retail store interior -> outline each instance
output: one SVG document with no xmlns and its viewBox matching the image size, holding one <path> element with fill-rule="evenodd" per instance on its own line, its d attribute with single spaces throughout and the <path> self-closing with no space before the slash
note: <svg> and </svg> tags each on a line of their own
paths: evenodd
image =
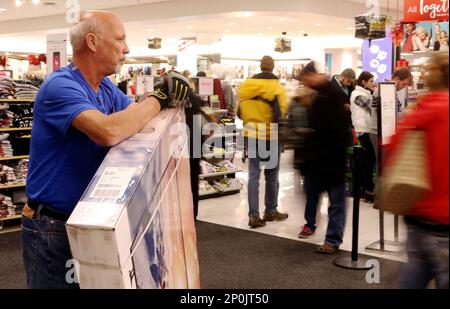
<svg viewBox="0 0 450 309">
<path fill-rule="evenodd" d="M 315 251 L 324 241 L 327 231 L 329 196 L 325 192 L 320 195 L 315 235 L 300 239 L 299 234 L 306 223 L 304 216 L 306 200 L 304 178 L 295 163 L 295 150 L 289 146 L 281 153 L 279 177 L 278 211 L 289 214 L 287 220 L 268 222 L 262 227 L 250 228 L 248 195 L 249 163 L 245 149 L 236 147 L 236 141 L 242 132 L 243 122 L 236 114 L 239 88 L 245 80 L 260 72 L 261 57 L 268 55 L 274 59 L 274 73 L 286 91 L 287 102 L 291 102 L 301 84 L 296 76 L 313 60 L 319 70 L 331 78 L 350 67 L 357 77 L 372 66 L 376 83 L 389 78 L 396 67 L 408 66 L 413 76 L 411 86 L 399 94 L 405 109 L 414 105 L 415 96 L 424 91 L 420 82 L 421 66 L 428 61 L 434 51 L 401 53 L 400 48 L 394 49 L 390 31 L 386 33 L 391 48 L 387 55 L 381 55 L 381 43 L 355 38 L 355 17 L 372 11 L 389 17 L 388 28 L 404 19 L 404 1 L 326 0 L 304 1 L 278 0 L 229 0 L 225 1 L 193 0 L 81 0 L 77 1 L 49 0 L 0 0 L 0 76 L 14 80 L 33 80 L 33 90 L 16 89 L 9 93 L 0 91 L 0 171 L 2 176 L 0 180 L 0 288 L 27 288 L 21 245 L 21 213 L 27 199 L 26 186 L 32 123 L 32 107 L 40 84 L 51 72 L 69 64 L 73 55 L 68 31 L 81 12 L 91 10 L 107 10 L 117 15 L 124 24 L 129 52 L 125 63 L 117 73 L 109 77 L 129 97 L 137 100 L 147 92 L 146 76 L 156 83 L 159 76 L 173 69 L 185 74 L 199 87 L 198 72 L 203 71 L 211 82 L 198 92 L 224 131 L 219 143 L 214 145 L 212 157 L 204 156 L 200 163 L 198 215 L 195 222 L 201 288 L 380 288 L 391 289 L 396 287 L 400 265 L 408 262 L 405 247 L 407 228 L 402 217 L 379 209 L 373 201 L 360 198 L 357 233 L 355 242 L 354 202 L 351 190 L 351 180 L 346 179 L 346 216 L 343 240 L 338 254 L 317 255 Z M 361 261 L 368 261 L 365 266 L 381 265 L 381 281 L 368 281 L 365 271 L 341 268 L 333 264 L 338 255 L 357 253 Z M 224 89 L 218 94 L 213 88 L 213 79 L 228 83 L 233 103 L 222 101 L 228 95 Z M 265 175 L 261 173 L 259 184 L 259 212 L 264 213 Z M 347 177 L 352 177 L 352 163 L 347 164 Z M 376 68 L 387 57 L 391 65 Z M 448 13 L 443 28 L 448 32 Z M 397 62 L 401 57 L 408 65 Z"/>
</svg>

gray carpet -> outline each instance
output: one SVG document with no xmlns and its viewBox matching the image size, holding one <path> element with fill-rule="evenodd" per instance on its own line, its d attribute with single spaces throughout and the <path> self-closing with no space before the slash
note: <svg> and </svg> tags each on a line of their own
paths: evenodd
<svg viewBox="0 0 450 309">
<path fill-rule="evenodd" d="M 201 222 L 197 222 L 198 249 L 202 288 L 247 289 L 307 289 L 311 288 L 320 289 L 330 288 L 349 289 L 371 288 L 380 289 L 390 289 L 395 287 L 398 268 L 400 263 L 388 260 L 378 259 L 380 263 L 380 284 L 367 284 L 365 271 L 347 270 L 334 266 L 332 262 L 336 256 L 322 255 L 315 252 L 316 246 L 308 243 L 212 224 Z"/>
<path fill-rule="evenodd" d="M 197 222 L 198 251 L 200 267 L 202 288 L 213 289 L 265 289 L 269 288 L 282 289 L 333 288 L 347 289 L 370 288 L 381 288 L 385 289 L 394 288 L 399 263 L 387 260 L 380 259 L 381 284 L 367 284 L 365 278 L 367 272 L 347 270 L 336 267 L 331 263 L 336 256 L 326 256 L 315 253 L 316 246 L 302 242 L 257 233 L 203 222 Z M 0 234 L 0 289 L 26 288 L 26 281 L 21 254 L 21 238 L 19 232 L 4 234 Z"/>
</svg>

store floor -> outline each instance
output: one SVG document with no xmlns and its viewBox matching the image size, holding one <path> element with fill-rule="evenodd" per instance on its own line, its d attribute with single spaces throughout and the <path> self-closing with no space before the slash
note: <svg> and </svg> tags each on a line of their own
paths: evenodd
<svg viewBox="0 0 450 309">
<path fill-rule="evenodd" d="M 305 224 L 304 216 L 305 196 L 302 185 L 302 180 L 299 171 L 293 168 L 293 151 L 288 150 L 282 153 L 279 178 L 280 183 L 279 202 L 279 211 L 289 212 L 289 218 L 282 222 L 268 222 L 266 226 L 255 229 L 249 229 L 248 222 L 247 185 L 248 171 L 247 163 L 242 163 L 241 159 L 235 158 L 234 163 L 244 171 L 235 175 L 245 185 L 239 194 L 203 200 L 199 204 L 198 220 L 251 231 L 272 235 L 319 245 L 323 243 L 328 219 L 327 213 L 328 199 L 327 194 L 322 195 L 317 221 L 318 228 L 314 237 L 305 240 L 298 238 L 299 228 Z M 369 204 L 361 202 L 360 207 L 359 230 L 359 253 L 399 261 L 406 261 L 406 255 L 369 250 L 364 248 L 380 239 L 379 224 L 379 211 L 373 208 L 373 204 Z M 347 217 L 343 243 L 340 248 L 345 251 L 351 251 L 352 243 L 352 208 L 353 198 L 347 198 Z M 385 240 L 390 241 L 394 240 L 394 215 L 385 212 L 385 229 Z M 260 188 L 260 212 L 264 212 L 264 173 L 261 173 Z M 406 236 L 406 228 L 400 218 L 399 223 L 399 242 L 404 243 Z M 397 251 L 395 247 L 385 246 L 388 250 Z"/>
</svg>

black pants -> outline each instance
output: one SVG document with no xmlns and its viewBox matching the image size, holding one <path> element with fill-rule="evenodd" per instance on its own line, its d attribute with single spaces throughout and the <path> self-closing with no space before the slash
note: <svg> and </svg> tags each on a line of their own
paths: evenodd
<svg viewBox="0 0 450 309">
<path fill-rule="evenodd" d="M 199 185 L 200 163 L 200 159 L 198 158 L 190 158 L 190 172 L 191 184 L 193 199 L 193 205 L 194 217 L 196 220 L 198 212 L 199 192 Z"/>
<path fill-rule="evenodd" d="M 364 169 L 362 172 L 362 181 L 361 185 L 365 192 L 369 192 L 372 193 L 374 189 L 374 182 L 373 177 L 374 169 L 376 162 L 375 151 L 373 147 L 372 143 L 370 139 L 369 133 L 365 133 L 358 137 L 358 138 L 363 148 L 365 148 L 364 165 Z"/>
</svg>

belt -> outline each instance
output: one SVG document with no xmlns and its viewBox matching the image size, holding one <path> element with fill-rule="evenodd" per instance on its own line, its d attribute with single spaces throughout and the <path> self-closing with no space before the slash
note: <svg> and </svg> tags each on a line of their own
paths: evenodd
<svg viewBox="0 0 450 309">
<path fill-rule="evenodd" d="M 60 211 L 54 209 L 44 204 L 35 202 L 28 200 L 27 203 L 30 208 L 37 213 L 57 220 L 63 221 L 67 221 L 70 216 L 70 215 Z"/>
</svg>

